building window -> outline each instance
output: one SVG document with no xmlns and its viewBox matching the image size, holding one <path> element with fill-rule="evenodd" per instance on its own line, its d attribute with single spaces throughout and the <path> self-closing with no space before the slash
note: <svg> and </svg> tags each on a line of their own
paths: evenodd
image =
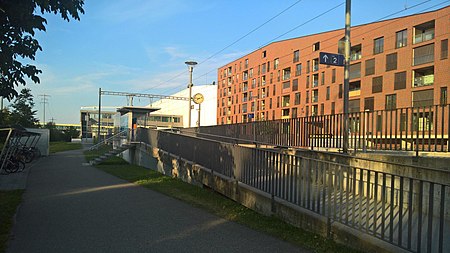
<svg viewBox="0 0 450 253">
<path fill-rule="evenodd" d="M 312 65 L 313 69 L 313 73 L 314 72 L 319 70 L 319 59 L 317 58 L 315 59 L 313 59 L 313 67 Z"/>
<path fill-rule="evenodd" d="M 295 75 L 297 76 L 301 75 L 302 69 L 302 64 L 301 63 L 296 65 L 296 70 Z"/>
<path fill-rule="evenodd" d="M 414 27 L 414 44 L 430 40 L 434 39 L 435 27 L 435 21 L 434 20 L 415 26 Z"/>
<path fill-rule="evenodd" d="M 433 112 L 422 112 L 418 113 L 414 113 L 412 116 L 412 127 L 413 131 L 429 131 L 433 130 L 434 126 L 433 125 Z"/>
<path fill-rule="evenodd" d="M 262 54 L 262 58 L 265 58 L 267 56 L 266 51 L 263 51 Z"/>
<path fill-rule="evenodd" d="M 441 59 L 447 59 L 448 57 L 448 39 L 444 39 L 446 40 L 441 40 Z"/>
<path fill-rule="evenodd" d="M 283 109 L 282 112 L 282 117 L 285 118 L 289 117 L 289 109 Z"/>
<path fill-rule="evenodd" d="M 343 94 L 343 85 L 341 84 L 339 84 L 338 97 L 338 98 L 342 98 Z"/>
<path fill-rule="evenodd" d="M 387 110 L 392 110 L 396 109 L 396 94 L 389 94 L 391 95 L 386 95 L 385 108 Z"/>
<path fill-rule="evenodd" d="M 291 70 L 290 67 L 288 68 L 283 69 L 283 80 L 288 80 L 290 77 Z"/>
<path fill-rule="evenodd" d="M 312 87 L 318 87 L 319 83 L 319 74 L 313 74 L 312 77 L 313 81 L 312 79 Z"/>
<path fill-rule="evenodd" d="M 307 67 L 306 72 L 307 74 L 310 73 L 310 62 L 308 59 L 307 63 Z"/>
<path fill-rule="evenodd" d="M 298 89 L 298 79 L 294 79 L 292 82 L 292 91 L 297 91 Z"/>
<path fill-rule="evenodd" d="M 299 61 L 299 50 L 297 50 L 293 52 L 293 62 L 295 63 Z"/>
<path fill-rule="evenodd" d="M 261 66 L 261 74 L 265 74 L 266 72 L 266 63 L 263 63 Z"/>
<path fill-rule="evenodd" d="M 296 105 L 299 105 L 301 100 L 301 94 L 302 93 L 298 92 L 296 93 L 295 94 L 294 104 Z"/>
<path fill-rule="evenodd" d="M 290 81 L 286 81 L 282 83 L 282 86 L 283 92 L 287 92 L 285 91 L 288 90 L 290 87 Z"/>
<path fill-rule="evenodd" d="M 335 102 L 332 102 L 331 105 L 331 114 L 335 114 Z"/>
<path fill-rule="evenodd" d="M 270 61 L 268 61 L 267 64 L 267 71 L 270 71 Z"/>
<path fill-rule="evenodd" d="M 351 58 L 350 56 L 351 61 L 353 61 L 360 60 L 362 55 L 362 53 L 361 55 L 362 47 L 360 43 L 359 45 L 353 46 L 351 48 Z"/>
<path fill-rule="evenodd" d="M 279 58 L 276 58 L 274 61 L 274 70 L 278 69 L 279 63 Z"/>
<path fill-rule="evenodd" d="M 407 46 L 407 29 L 397 32 L 396 33 L 396 48 L 399 48 Z"/>
<path fill-rule="evenodd" d="M 282 97 L 282 106 L 285 107 L 290 106 L 290 95 L 286 95 Z"/>
<path fill-rule="evenodd" d="M 244 69 L 248 68 L 249 60 L 247 59 L 245 59 Z"/>
<path fill-rule="evenodd" d="M 374 97 L 369 97 L 364 99 L 364 110 L 367 111 L 373 111 L 374 109 Z"/>
<path fill-rule="evenodd" d="M 320 106 L 320 115 L 324 115 L 324 105 L 323 102 Z"/>
<path fill-rule="evenodd" d="M 383 118 L 381 113 L 380 115 L 376 115 L 376 130 L 377 132 L 381 132 L 382 130 Z"/>
<path fill-rule="evenodd" d="M 332 69 L 332 83 L 335 83 L 336 81 L 336 69 Z"/>
<path fill-rule="evenodd" d="M 316 89 L 312 91 L 312 102 L 315 103 L 319 101 L 319 95 L 318 91 L 319 93 L 318 89 Z"/>
<path fill-rule="evenodd" d="M 350 65 L 349 72 L 350 79 L 360 78 L 361 76 L 361 63 L 358 63 Z"/>
<path fill-rule="evenodd" d="M 292 118 L 297 118 L 297 108 L 292 108 Z"/>
<path fill-rule="evenodd" d="M 434 68 L 435 67 L 431 66 L 429 67 L 418 69 L 413 70 L 414 76 L 413 87 L 416 87 L 429 86 L 434 84 Z"/>
<path fill-rule="evenodd" d="M 370 59 L 365 61 L 365 76 L 367 76 L 375 74 L 375 59 Z"/>
<path fill-rule="evenodd" d="M 330 100 L 330 86 L 327 86 L 326 89 L 326 100 Z"/>
<path fill-rule="evenodd" d="M 349 85 L 349 97 L 359 96 L 360 95 L 361 85 L 361 81 L 353 81 L 355 82 L 350 82 Z"/>
<path fill-rule="evenodd" d="M 306 88 L 309 88 L 310 84 L 310 76 L 306 76 Z"/>
<path fill-rule="evenodd" d="M 377 93 L 382 92 L 383 82 L 383 77 L 381 76 L 377 77 L 372 78 L 372 93 Z"/>
<path fill-rule="evenodd" d="M 374 39 L 373 55 L 374 54 L 378 54 L 383 52 L 384 50 L 384 37 L 379 37 L 381 38 Z"/>
<path fill-rule="evenodd" d="M 349 100 L 349 112 L 351 113 L 360 112 L 360 99 L 356 99 L 352 100 Z"/>
<path fill-rule="evenodd" d="M 432 89 L 428 89 L 430 90 L 414 91 L 413 94 L 412 99 L 413 107 L 426 107 L 433 106 L 434 101 L 433 96 L 434 98 L 434 90 Z"/>
<path fill-rule="evenodd" d="M 314 105 L 310 108 L 312 109 L 311 116 L 317 116 L 318 114 L 318 105 Z"/>
<path fill-rule="evenodd" d="M 325 83 L 325 72 L 321 72 L 321 85 L 324 85 Z"/>
<path fill-rule="evenodd" d="M 397 68 L 397 53 L 394 53 L 386 55 L 386 71 L 396 70 Z"/>
<path fill-rule="evenodd" d="M 413 66 L 416 66 L 422 64 L 429 63 L 434 61 L 434 43 L 432 44 L 430 44 L 423 46 L 415 48 L 414 47 L 413 54 Z"/>
<path fill-rule="evenodd" d="M 320 50 L 320 42 L 317 42 L 313 44 L 313 51 L 317 51 Z"/>
<path fill-rule="evenodd" d="M 440 105 L 447 105 L 447 87 L 441 87 L 440 90 Z"/>
<path fill-rule="evenodd" d="M 309 91 L 306 91 L 306 103 L 309 103 Z"/>
<path fill-rule="evenodd" d="M 403 72 L 395 73 L 394 82 L 394 90 L 406 89 L 406 71 Z"/>
</svg>

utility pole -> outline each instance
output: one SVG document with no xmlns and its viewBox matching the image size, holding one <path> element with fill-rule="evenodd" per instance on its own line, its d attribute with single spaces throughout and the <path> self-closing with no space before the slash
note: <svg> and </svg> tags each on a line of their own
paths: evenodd
<svg viewBox="0 0 450 253">
<path fill-rule="evenodd" d="M 351 16 L 351 0 L 346 0 L 345 21 L 345 56 L 344 54 L 345 59 L 344 70 L 344 81 L 343 112 L 344 116 L 343 123 L 343 153 L 346 154 L 348 153 L 349 141 L 349 79 L 350 57 L 350 53 L 351 45 L 350 38 Z"/>
<path fill-rule="evenodd" d="M 97 139 L 99 143 L 100 142 L 101 126 L 101 99 L 102 91 L 100 87 L 99 90 L 99 97 L 98 114 L 98 122 L 97 137 L 98 135 Z"/>
<path fill-rule="evenodd" d="M 188 121 L 188 127 L 191 127 L 191 120 L 192 102 L 192 90 L 193 82 L 192 84 L 193 74 L 193 69 L 196 64 L 197 66 L 197 62 L 193 61 L 187 61 L 184 63 L 188 66 L 189 76 L 189 83 L 187 88 L 189 89 L 189 102 Z"/>
<path fill-rule="evenodd" d="M 42 97 L 41 100 L 41 104 L 43 104 L 43 126 L 45 126 L 46 122 L 45 118 L 46 116 L 46 104 L 48 104 L 48 97 L 49 97 L 51 96 L 47 94 L 43 94 L 38 96 Z"/>
</svg>

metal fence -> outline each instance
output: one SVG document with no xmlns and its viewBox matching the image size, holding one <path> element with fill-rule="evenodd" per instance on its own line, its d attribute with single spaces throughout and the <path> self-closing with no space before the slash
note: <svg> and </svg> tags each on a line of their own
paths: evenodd
<svg viewBox="0 0 450 253">
<path fill-rule="evenodd" d="M 437 105 L 426 107 L 415 107 L 387 110 L 356 112 L 349 114 L 349 147 L 355 151 L 374 150 L 383 150 L 448 152 L 450 148 L 449 144 L 450 114 L 449 105 Z M 326 115 L 302 117 L 298 118 L 267 121 L 258 121 L 246 123 L 201 127 L 197 129 L 198 133 L 209 134 L 279 146 L 290 146 L 308 148 L 331 148 L 342 149 L 343 143 L 343 114 Z"/>
<path fill-rule="evenodd" d="M 139 129 L 137 137 L 141 141 L 208 168 L 265 192 L 328 218 L 330 222 L 338 222 L 412 252 L 450 252 L 450 185 L 421 179 L 342 164 L 285 153 L 281 150 L 254 148 L 250 148 L 223 142 L 204 139 L 167 132 L 160 132 L 153 130 Z M 406 167 L 411 168 L 406 165 L 397 165 Z"/>
</svg>

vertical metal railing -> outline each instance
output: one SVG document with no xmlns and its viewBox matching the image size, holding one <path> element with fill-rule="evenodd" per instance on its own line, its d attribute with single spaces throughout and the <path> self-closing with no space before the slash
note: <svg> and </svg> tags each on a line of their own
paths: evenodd
<svg viewBox="0 0 450 253">
<path fill-rule="evenodd" d="M 232 178 L 257 189 L 328 218 L 332 222 L 338 222 L 357 230 L 412 252 L 450 252 L 450 197 L 449 184 L 437 176 L 435 181 L 391 173 L 387 170 L 378 170 L 368 167 L 358 167 L 333 162 L 322 159 L 315 159 L 287 153 L 281 149 L 252 148 L 233 144 L 160 131 L 140 129 L 137 139 L 151 145 L 211 169 L 215 172 Z M 402 167 L 397 171 L 410 170 L 424 170 L 406 165 L 395 165 Z M 411 115 L 420 111 L 410 110 Z M 391 144 L 398 149 L 400 145 Z M 409 111 L 404 109 L 398 113 Z M 360 117 L 365 115 L 361 112 Z"/>
<path fill-rule="evenodd" d="M 448 152 L 450 148 L 449 142 L 450 116 L 449 105 L 435 105 L 424 107 L 414 107 L 372 111 L 349 113 L 350 131 L 349 148 L 354 152 L 358 152 L 370 150 L 386 150 L 415 151 L 417 155 L 421 152 Z M 333 114 L 331 115 L 323 115 L 266 121 L 262 121 L 225 125 L 200 127 L 197 133 L 209 134 L 253 142 L 264 143 L 277 146 L 290 146 L 314 149 L 321 148 L 342 149 L 343 143 L 343 114 Z"/>
</svg>

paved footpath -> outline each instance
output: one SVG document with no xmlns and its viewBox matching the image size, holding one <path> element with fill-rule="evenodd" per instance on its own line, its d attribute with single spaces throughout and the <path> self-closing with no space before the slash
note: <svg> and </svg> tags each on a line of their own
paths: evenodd
<svg viewBox="0 0 450 253">
<path fill-rule="evenodd" d="M 39 160 L 32 168 L 28 176 L 27 189 L 24 195 L 24 200 L 18 211 L 12 237 L 7 252 L 15 253 L 23 252 L 196 252 L 308 252 L 300 248 L 232 222 L 217 217 L 187 204 L 155 192 L 129 183 L 89 166 L 82 166 L 84 159 L 81 150 L 58 153 Z"/>
</svg>

